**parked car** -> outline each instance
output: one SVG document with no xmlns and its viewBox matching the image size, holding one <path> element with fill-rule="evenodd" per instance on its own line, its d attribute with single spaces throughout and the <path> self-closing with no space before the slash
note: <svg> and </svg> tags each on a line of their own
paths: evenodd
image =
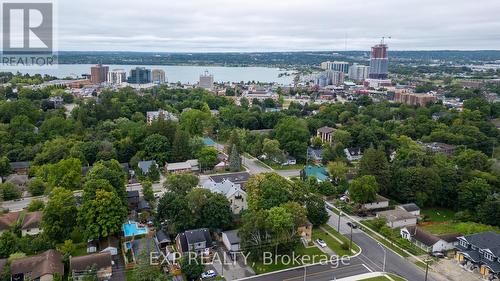
<svg viewBox="0 0 500 281">
<path fill-rule="evenodd" d="M 213 278 L 217 276 L 217 273 L 213 270 L 209 270 L 207 271 L 203 273 L 202 272 L 201 278 L 204 279 Z"/>
<path fill-rule="evenodd" d="M 356 229 L 358 226 L 354 223 L 349 221 L 348 223 L 347 221 L 347 225 L 354 229 Z"/>
<path fill-rule="evenodd" d="M 316 242 L 319 246 L 323 248 L 327 247 L 327 245 L 324 240 L 320 239 L 317 239 Z"/>
<path fill-rule="evenodd" d="M 430 254 L 432 255 L 431 256 L 438 258 L 443 258 L 446 256 L 441 252 L 434 252 Z"/>
</svg>

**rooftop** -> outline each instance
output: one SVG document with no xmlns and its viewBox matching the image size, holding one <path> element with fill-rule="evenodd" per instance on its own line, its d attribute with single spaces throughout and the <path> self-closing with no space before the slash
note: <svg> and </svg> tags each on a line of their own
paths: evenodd
<svg viewBox="0 0 500 281">
<path fill-rule="evenodd" d="M 398 209 L 393 209 L 395 210 L 390 210 L 378 212 L 377 215 L 380 216 L 384 217 L 388 220 L 386 221 L 397 221 L 401 220 L 417 218 L 418 217 L 404 210 Z"/>
</svg>

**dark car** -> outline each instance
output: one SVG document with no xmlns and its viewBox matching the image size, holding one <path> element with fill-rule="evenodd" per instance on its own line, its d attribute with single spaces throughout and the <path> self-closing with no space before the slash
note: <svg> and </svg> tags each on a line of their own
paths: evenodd
<svg viewBox="0 0 500 281">
<path fill-rule="evenodd" d="M 349 221 L 348 223 L 347 221 L 347 225 L 354 229 L 356 229 L 358 226 L 354 223 Z"/>
</svg>

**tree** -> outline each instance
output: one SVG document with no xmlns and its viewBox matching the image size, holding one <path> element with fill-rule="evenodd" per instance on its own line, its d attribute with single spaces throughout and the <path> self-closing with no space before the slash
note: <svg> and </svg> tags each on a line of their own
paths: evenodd
<svg viewBox="0 0 500 281">
<path fill-rule="evenodd" d="M 337 182 L 341 181 L 346 179 L 347 174 L 349 170 L 345 162 L 337 160 L 338 161 L 330 162 L 327 167 L 328 172 L 333 179 Z"/>
<path fill-rule="evenodd" d="M 488 198 L 479 206 L 478 213 L 479 221 L 485 224 L 496 226 L 500 226 L 500 222 L 498 218 L 500 217 L 500 198 L 498 197 L 492 196 L 488 196 Z"/>
<path fill-rule="evenodd" d="M 35 178 L 28 183 L 28 191 L 34 196 L 39 196 L 44 194 L 45 192 L 46 187 L 44 181 L 38 178 Z"/>
<path fill-rule="evenodd" d="M 181 267 L 182 271 L 188 280 L 197 280 L 203 272 L 204 270 L 204 266 L 202 262 L 202 258 L 195 253 L 189 253 L 188 255 L 184 255 L 180 262 Z M 192 255 L 196 255 L 197 256 L 192 256 Z"/>
<path fill-rule="evenodd" d="M 438 199 L 437 195 L 441 193 L 441 179 L 434 169 L 420 166 L 412 167 L 396 169 L 392 177 L 393 178 L 391 186 L 389 190 L 389 195 L 395 199 L 402 203 L 409 203 L 413 202 L 420 206 L 431 206 L 435 204 Z"/>
<path fill-rule="evenodd" d="M 7 201 L 21 198 L 22 193 L 19 187 L 18 186 L 8 182 L 0 184 L 0 192 L 1 190 L 3 200 Z"/>
<path fill-rule="evenodd" d="M 111 185 L 123 203 L 123 205 L 127 205 L 127 193 L 125 185 L 127 177 L 121 166 L 117 160 L 102 161 L 102 160 L 95 163 L 88 173 L 86 177 L 86 181 L 92 180 L 96 180 L 100 179 L 107 180 Z"/>
<path fill-rule="evenodd" d="M 204 127 L 211 121 L 211 116 L 210 112 L 201 111 L 196 109 L 190 109 L 190 110 L 183 112 L 180 117 L 180 126 L 192 136 L 197 136 L 203 134 Z"/>
<path fill-rule="evenodd" d="M 195 219 L 192 214 L 193 214 L 184 195 L 172 192 L 166 192 L 159 201 L 157 212 L 157 217 L 159 221 L 163 221 L 167 220 L 172 226 L 172 231 L 175 233 L 181 232 L 194 227 L 196 223 Z"/>
<path fill-rule="evenodd" d="M 222 230 L 226 229 L 231 225 L 232 219 L 232 214 L 230 202 L 228 200 L 223 194 L 217 193 L 211 193 L 206 202 L 201 209 L 201 216 L 199 221 L 203 224 L 202 226 L 207 227 L 213 230 Z"/>
<path fill-rule="evenodd" d="M 210 170 L 214 168 L 214 166 L 218 164 L 219 162 L 218 156 L 218 152 L 215 148 L 211 147 L 203 147 L 200 152 L 199 155 L 198 159 L 200 166 L 203 170 Z"/>
<path fill-rule="evenodd" d="M 86 236 L 89 238 L 94 238 L 107 237 L 120 231 L 120 227 L 127 215 L 127 210 L 121 203 L 120 199 L 115 192 L 110 192 L 103 190 L 97 190 L 96 193 L 95 199 L 84 202 L 79 212 L 79 218 L 80 224 L 86 228 Z"/>
<path fill-rule="evenodd" d="M 304 119 L 299 119 L 295 117 L 287 117 L 280 120 L 274 129 L 275 134 L 277 139 L 281 145 L 281 148 L 293 156 L 298 160 L 304 160 L 306 155 L 307 145 L 310 136 L 307 124 Z"/>
<path fill-rule="evenodd" d="M 293 202 L 292 201 L 279 205 L 284 208 L 289 214 L 291 214 L 295 228 L 295 229 L 300 226 L 303 226 L 307 221 L 307 212 L 305 208 L 297 202 Z"/>
<path fill-rule="evenodd" d="M 111 192 L 115 192 L 115 191 L 114 187 L 110 184 L 108 180 L 102 179 L 88 179 L 85 183 L 83 187 L 83 195 L 82 197 L 83 201 L 87 201 L 94 200 L 96 195 L 97 190 L 103 190 Z"/>
<path fill-rule="evenodd" d="M 144 198 L 147 202 L 151 204 L 152 203 L 155 201 L 154 192 L 152 187 L 152 183 L 149 181 L 146 181 L 142 182 L 142 189 Z"/>
<path fill-rule="evenodd" d="M 3 258 L 8 258 L 11 254 L 16 252 L 17 250 L 17 241 L 18 239 L 16 235 L 12 232 L 8 230 L 9 231 L 4 231 L 0 236 L 0 257 Z"/>
<path fill-rule="evenodd" d="M 306 200 L 305 204 L 307 213 L 307 217 L 311 223 L 315 226 L 319 226 L 322 225 L 328 221 L 329 217 L 329 215 L 325 208 L 325 204 L 322 198 L 321 198 L 316 195 L 310 195 Z"/>
<path fill-rule="evenodd" d="M 1 156 L 3 157 L 0 157 L 0 177 L 4 177 L 9 175 L 11 172 L 11 168 L 9 159 L 5 156 Z"/>
<path fill-rule="evenodd" d="M 46 181 L 50 188 L 57 187 L 62 187 L 74 190 L 79 188 L 81 184 L 82 170 L 82 165 L 80 160 L 76 158 L 67 158 L 69 159 L 64 159 L 54 164 L 46 164 L 42 166 L 37 170 L 36 175 L 40 178 Z"/>
<path fill-rule="evenodd" d="M 146 154 L 146 157 L 154 159 L 158 163 L 163 165 L 167 162 L 168 158 L 168 154 L 170 150 L 170 143 L 167 137 L 159 134 L 153 134 L 144 139 L 142 146 Z"/>
<path fill-rule="evenodd" d="M 377 193 L 379 189 L 379 186 L 374 176 L 369 175 L 365 175 L 356 179 L 352 181 L 349 187 L 349 195 L 352 200 L 357 203 L 362 204 L 374 202 L 376 199 Z"/>
<path fill-rule="evenodd" d="M 138 281 L 165 281 L 172 280 L 167 276 L 166 276 L 158 266 L 151 265 L 149 261 L 150 261 L 150 257 L 144 252 L 140 254 L 137 258 L 137 262 L 132 274 L 133 280 Z"/>
<path fill-rule="evenodd" d="M 292 238 L 295 233 L 294 222 L 294 217 L 288 212 L 286 208 L 282 207 L 273 207 L 268 210 L 267 223 L 270 227 L 270 229 L 279 243 L 285 242 Z"/>
<path fill-rule="evenodd" d="M 465 174 L 473 170 L 488 171 L 490 167 L 491 163 L 489 161 L 487 156 L 483 153 L 479 151 L 470 149 L 466 149 L 460 153 L 455 157 L 455 161 L 461 171 Z"/>
<path fill-rule="evenodd" d="M 147 174 L 147 178 L 152 181 L 154 182 L 158 182 L 160 179 L 160 172 L 157 166 L 158 165 L 151 165 Z"/>
<path fill-rule="evenodd" d="M 190 174 L 169 174 L 166 178 L 166 180 L 164 184 L 164 188 L 171 192 L 184 196 L 191 191 L 194 187 L 198 185 L 199 180 L 197 176 Z"/>
<path fill-rule="evenodd" d="M 72 191 L 57 187 L 51 191 L 47 204 L 43 212 L 42 221 L 42 228 L 49 238 L 55 241 L 63 241 L 69 237 L 73 228 L 76 223 L 77 211 L 76 202 Z"/>
<path fill-rule="evenodd" d="M 33 199 L 27 207 L 27 211 L 30 212 L 40 211 L 44 209 L 45 207 L 45 202 L 39 199 Z"/>
<path fill-rule="evenodd" d="M 381 188 L 383 193 L 386 195 L 390 180 L 390 175 L 389 164 L 386 157 L 385 152 L 381 149 L 368 148 L 364 152 L 364 154 L 360 161 L 359 176 L 369 175 L 373 175 Z"/>
<path fill-rule="evenodd" d="M 189 133 L 185 131 L 178 128 L 175 134 L 173 143 L 172 144 L 172 157 L 171 157 L 174 162 L 180 162 L 185 161 L 191 158 L 192 152 L 189 145 L 190 141 L 190 137 Z"/>
<path fill-rule="evenodd" d="M 76 247 L 72 240 L 65 240 L 63 244 L 58 247 L 57 250 L 62 254 L 63 258 L 64 261 L 68 261 L 70 256 L 75 255 Z"/>
<path fill-rule="evenodd" d="M 485 201 L 492 192 L 491 188 L 487 181 L 481 178 L 474 178 L 468 181 L 463 182 L 459 185 L 458 192 L 458 204 L 461 209 L 465 209 L 473 211 Z"/>
<path fill-rule="evenodd" d="M 235 172 L 240 171 L 241 167 L 241 160 L 240 155 L 236 146 L 236 144 L 233 144 L 231 152 L 229 158 L 229 168 L 231 172 Z"/>
<path fill-rule="evenodd" d="M 264 174 L 259 174 L 251 177 L 246 185 L 247 199 L 248 205 L 250 210 L 269 209 L 275 207 L 290 201 L 292 197 L 291 192 L 293 188 L 290 182 L 277 174 L 273 173 L 268 173 Z"/>
<path fill-rule="evenodd" d="M 271 160 L 281 164 L 282 163 L 284 162 L 285 158 L 284 152 L 280 149 L 280 145 L 279 141 L 265 138 L 263 142 L 262 152 Z"/>
</svg>

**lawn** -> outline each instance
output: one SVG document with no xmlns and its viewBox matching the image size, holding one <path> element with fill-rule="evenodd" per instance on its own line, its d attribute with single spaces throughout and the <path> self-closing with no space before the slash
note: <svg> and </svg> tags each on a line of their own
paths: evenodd
<svg viewBox="0 0 500 281">
<path fill-rule="evenodd" d="M 327 224 L 323 225 L 323 227 L 331 234 L 341 241 L 348 245 L 349 245 L 349 239 L 343 235 L 339 233 L 332 227 Z M 352 243 L 352 248 L 356 253 L 360 251 L 359 246 L 354 243 Z M 333 249 L 332 250 L 336 252 L 338 252 Z M 314 233 L 313 231 L 313 235 L 314 237 Z M 348 255 L 352 255 L 352 253 Z M 334 241 L 337 242 L 337 240 Z"/>
<path fill-rule="evenodd" d="M 362 279 L 359 281 L 388 281 L 392 280 L 390 279 L 385 276 L 378 276 L 380 277 L 375 277 L 366 279 Z M 391 274 L 389 274 L 392 279 L 396 281 L 404 281 L 406 280 L 398 276 Z"/>
<path fill-rule="evenodd" d="M 421 214 L 425 216 L 426 220 L 428 220 L 434 222 L 443 222 L 450 221 L 454 219 L 455 212 L 451 210 L 442 208 L 431 208 L 427 209 L 422 209 Z"/>
<path fill-rule="evenodd" d="M 487 231 L 495 231 L 500 234 L 500 228 L 488 225 L 478 223 L 470 222 L 460 222 L 446 221 L 448 222 L 432 223 L 426 222 L 419 225 L 426 230 L 432 233 L 437 235 L 441 234 L 454 233 L 460 233 L 466 235 Z"/>
<path fill-rule="evenodd" d="M 273 263 L 268 265 L 264 265 L 262 261 L 257 261 L 253 262 L 252 268 L 253 268 L 256 274 L 260 274 L 270 272 L 276 271 L 288 268 L 296 267 L 302 265 L 291 262 L 288 264 L 284 264 L 280 258 L 278 258 L 277 263 Z M 321 261 L 321 257 L 325 255 L 320 249 L 315 246 L 310 247 L 306 248 L 301 244 L 296 248 L 295 252 L 295 256 L 309 256 L 313 261 L 313 257 L 316 257 L 315 260 L 317 262 Z"/>
</svg>

